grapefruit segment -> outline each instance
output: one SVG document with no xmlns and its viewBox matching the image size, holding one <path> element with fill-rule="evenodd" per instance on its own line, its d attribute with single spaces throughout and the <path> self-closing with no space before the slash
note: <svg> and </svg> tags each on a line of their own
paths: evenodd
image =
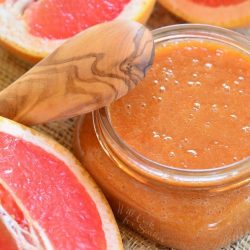
<svg viewBox="0 0 250 250">
<path fill-rule="evenodd" d="M 0 233 L 4 233 L 6 239 L 11 242 L 15 242 L 22 247 L 30 245 L 47 249 L 89 249 L 93 250 L 122 249 L 119 233 L 110 209 L 107 204 L 104 198 L 89 176 L 79 165 L 79 164 L 69 152 L 53 141 L 40 135 L 36 132 L 8 120 L 0 118 L 0 222 Z M 13 239 L 9 237 L 11 234 Z"/>
<path fill-rule="evenodd" d="M 3 2 L 0 1 L 0 44 L 1 44 L 27 61 L 36 62 L 49 54 L 70 37 L 83 30 L 95 24 L 119 18 L 123 18 L 137 21 L 145 23 L 152 11 L 156 0 L 76 0 L 72 1 L 62 0 L 18 0 L 20 1 L 7 0 Z"/>
<path fill-rule="evenodd" d="M 247 0 L 191 0 L 192 2 L 206 6 L 214 7 L 225 6 L 233 5 L 238 4 Z"/>
<path fill-rule="evenodd" d="M 174 14 L 182 18 L 187 21 L 197 23 L 203 23 L 221 26 L 230 28 L 237 27 L 250 26 L 250 0 L 159 0 L 162 5 Z"/>
<path fill-rule="evenodd" d="M 118 16 L 119 14 L 130 1 L 131 0 L 109 0 L 105 1 L 99 0 L 76 1 L 60 0 L 44 0 L 35 2 L 29 5 L 24 14 L 28 24 L 30 33 L 36 36 L 51 39 L 63 39 L 68 38 L 91 26 L 102 22 L 111 20 Z"/>
</svg>

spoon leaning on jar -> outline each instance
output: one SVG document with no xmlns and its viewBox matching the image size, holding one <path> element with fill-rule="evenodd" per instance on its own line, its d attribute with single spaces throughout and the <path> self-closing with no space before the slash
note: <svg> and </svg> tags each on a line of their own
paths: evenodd
<svg viewBox="0 0 250 250">
<path fill-rule="evenodd" d="M 151 32 L 142 25 L 132 21 L 119 20 L 93 26 L 70 39 L 9 86 L 0 93 L 0 115 L 27 125 L 32 125 L 67 118 L 86 113 L 110 104 L 113 101 L 119 98 L 135 87 L 144 77 L 147 71 L 152 64 L 154 53 L 154 46 Z"/>
</svg>

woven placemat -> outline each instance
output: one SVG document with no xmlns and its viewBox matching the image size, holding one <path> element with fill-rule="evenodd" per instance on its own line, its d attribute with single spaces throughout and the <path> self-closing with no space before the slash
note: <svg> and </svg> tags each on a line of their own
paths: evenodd
<svg viewBox="0 0 250 250">
<path fill-rule="evenodd" d="M 4 88 L 27 71 L 31 67 L 32 66 L 18 59 L 4 50 L 5 49 L 0 48 L 0 91 Z M 70 150 L 72 150 L 72 140 L 75 122 L 75 119 L 69 119 L 64 121 L 54 122 L 34 127 L 36 129 L 52 137 L 60 143 Z M 136 233 L 132 231 L 125 226 L 119 223 L 119 227 L 122 235 L 125 250 L 166 250 L 170 248 L 162 247 L 140 236 Z M 170 14 L 166 14 L 166 11 L 157 4 L 155 10 L 148 23 L 149 28 L 156 28 L 160 26 L 168 25 L 183 22 Z M 223 250 L 250 250 L 250 234 L 249 234 L 229 247 Z"/>
</svg>

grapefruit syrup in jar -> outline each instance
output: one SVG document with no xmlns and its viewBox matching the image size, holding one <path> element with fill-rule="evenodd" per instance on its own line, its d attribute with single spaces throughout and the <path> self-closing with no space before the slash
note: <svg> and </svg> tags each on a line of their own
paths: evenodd
<svg viewBox="0 0 250 250">
<path fill-rule="evenodd" d="M 142 84 L 133 91 L 107 108 L 99 110 L 80 119 L 77 126 L 75 143 L 77 153 L 81 161 L 104 191 L 118 219 L 143 235 L 164 245 L 178 249 L 190 250 L 217 249 L 227 245 L 250 232 L 250 98 L 250 41 L 238 34 L 224 29 L 203 25 L 179 25 L 154 30 L 156 48 L 155 61 Z"/>
</svg>

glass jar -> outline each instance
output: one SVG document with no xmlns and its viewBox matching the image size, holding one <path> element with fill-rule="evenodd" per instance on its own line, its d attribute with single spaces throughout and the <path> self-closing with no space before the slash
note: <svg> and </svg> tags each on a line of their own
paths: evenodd
<svg viewBox="0 0 250 250">
<path fill-rule="evenodd" d="M 164 245 L 178 249 L 189 250 L 215 249 L 225 246 L 236 240 L 250 231 L 250 157 L 239 162 L 218 168 L 198 170 L 180 169 L 163 165 L 148 159 L 133 150 L 120 139 L 113 128 L 110 120 L 108 108 L 104 108 L 89 115 L 80 118 L 76 127 L 75 146 L 76 152 L 80 160 L 103 190 L 107 197 L 117 218 L 145 236 Z M 223 29 L 205 25 L 176 25 L 158 29 L 153 32 L 156 46 L 186 39 L 210 40 L 240 49 L 250 56 L 250 41 L 239 34 Z"/>
</svg>

